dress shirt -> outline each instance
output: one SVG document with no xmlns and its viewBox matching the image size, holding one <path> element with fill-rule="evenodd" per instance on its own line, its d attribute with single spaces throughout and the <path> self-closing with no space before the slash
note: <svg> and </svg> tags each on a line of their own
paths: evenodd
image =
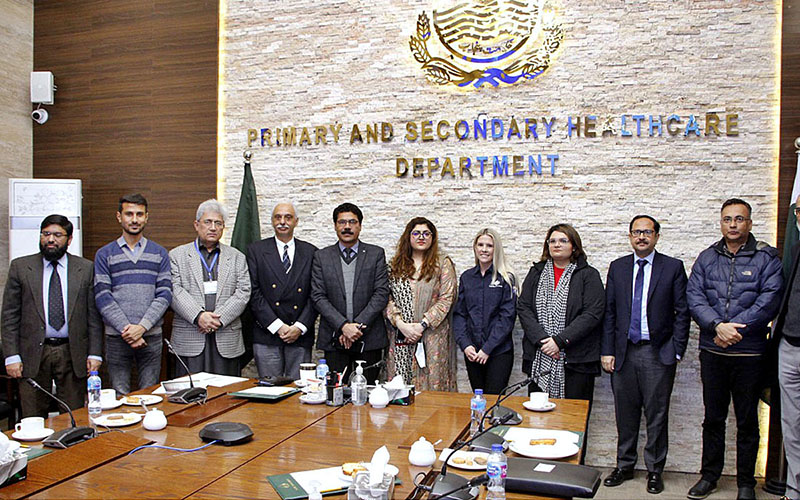
<svg viewBox="0 0 800 500">
<path fill-rule="evenodd" d="M 354 254 L 353 259 L 357 258 L 358 254 L 359 243 L 358 239 L 355 244 L 351 247 L 349 247 L 353 250 Z M 340 242 L 338 242 L 339 250 L 340 250 L 340 254 L 343 258 L 344 252 L 347 247 L 345 246 Z"/>
<path fill-rule="evenodd" d="M 125 255 L 134 263 L 136 263 L 143 253 L 146 246 L 148 240 L 143 236 L 141 238 L 132 248 L 129 246 L 123 236 L 121 236 L 116 240 Z"/>
<path fill-rule="evenodd" d="M 290 269 L 294 265 L 296 244 L 295 246 L 295 239 L 293 238 L 287 243 L 282 242 L 276 236 L 275 241 L 279 260 L 282 260 L 283 256 L 284 246 L 289 245 L 287 250 L 290 260 Z M 276 334 L 281 327 L 286 325 L 280 318 L 276 318 L 267 328 L 272 334 Z M 307 331 L 307 327 L 303 324 L 299 322 L 295 322 L 292 326 L 295 326 L 301 330 L 301 335 L 304 335 Z"/>
<path fill-rule="evenodd" d="M 644 267 L 644 276 L 641 307 L 641 340 L 650 340 L 647 316 L 647 300 L 654 259 L 655 251 L 653 251 L 646 257 L 643 259 L 648 262 Z M 632 290 L 635 290 L 635 283 L 639 265 L 637 263 L 640 258 L 634 252 L 633 257 L 633 269 Z"/>
</svg>

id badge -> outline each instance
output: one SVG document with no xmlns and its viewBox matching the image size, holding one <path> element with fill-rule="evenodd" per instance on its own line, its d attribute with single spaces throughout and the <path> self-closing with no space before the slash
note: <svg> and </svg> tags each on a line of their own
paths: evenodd
<svg viewBox="0 0 800 500">
<path fill-rule="evenodd" d="M 204 290 L 204 294 L 208 295 L 215 294 L 217 293 L 217 289 L 218 281 L 214 280 L 216 281 L 207 281 L 203 283 Z"/>
</svg>

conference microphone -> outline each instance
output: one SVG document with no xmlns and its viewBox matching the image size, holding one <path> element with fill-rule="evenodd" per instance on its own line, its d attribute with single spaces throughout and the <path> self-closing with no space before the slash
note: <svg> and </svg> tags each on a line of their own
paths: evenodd
<svg viewBox="0 0 800 500">
<path fill-rule="evenodd" d="M 168 401 L 180 404 L 188 404 L 198 402 L 204 402 L 207 397 L 207 388 L 194 387 L 190 371 L 180 355 L 177 354 L 172 345 L 165 337 L 163 340 L 167 346 L 169 351 L 176 357 L 186 371 L 189 379 L 190 387 L 188 388 L 177 391 L 168 397 Z"/>
<path fill-rule="evenodd" d="M 485 415 L 491 415 L 491 421 L 494 422 L 502 416 L 510 413 L 514 416 L 506 422 L 510 425 L 519 425 L 522 421 L 522 416 L 514 410 L 508 407 L 500 406 L 500 404 L 515 392 L 523 387 L 527 386 L 531 383 L 538 383 L 538 379 L 548 374 L 552 371 L 547 369 L 536 375 L 532 375 L 522 381 L 509 385 L 501 391 L 493 405 L 486 411 Z M 482 419 L 481 425 L 484 423 Z"/>
<path fill-rule="evenodd" d="M 479 486 L 488 482 L 489 478 L 488 474 L 484 473 L 469 480 L 464 484 L 453 489 L 440 494 L 431 493 L 430 500 L 435 500 L 449 498 L 454 498 L 449 495 L 455 494 L 467 489 Z M 471 498 L 474 498 L 478 495 L 476 495 Z"/>
<path fill-rule="evenodd" d="M 440 474 L 434 483 L 430 498 L 454 500 L 474 500 L 479 495 L 479 489 L 475 485 L 469 486 L 469 480 L 457 474 L 447 474 L 447 467 L 450 460 L 458 450 L 472 443 L 490 431 L 495 426 L 492 426 L 480 431 L 472 438 L 461 443 L 449 454 L 442 467 Z M 501 425 L 513 416 L 509 414 L 502 417 L 497 425 Z M 502 437 L 497 436 L 502 441 Z"/>
<path fill-rule="evenodd" d="M 71 427 L 53 433 L 41 442 L 45 446 L 56 448 L 66 448 L 95 437 L 96 435 L 96 429 L 90 426 L 77 426 L 72 411 L 66 403 L 41 386 L 33 378 L 25 378 L 26 382 L 33 387 L 43 392 L 56 401 L 68 412 L 71 420 Z"/>
</svg>

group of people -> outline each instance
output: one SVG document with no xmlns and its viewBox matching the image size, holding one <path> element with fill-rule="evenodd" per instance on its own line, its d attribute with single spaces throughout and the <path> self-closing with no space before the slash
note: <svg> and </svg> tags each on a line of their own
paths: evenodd
<svg viewBox="0 0 800 500">
<path fill-rule="evenodd" d="M 664 489 L 662 475 L 667 456 L 669 404 L 677 366 L 687 350 L 690 317 L 700 326 L 700 357 L 704 407 L 702 477 L 688 492 L 689 499 L 703 499 L 713 491 L 723 469 L 726 419 L 732 398 L 736 417 L 738 499 L 754 499 L 754 471 L 759 438 L 757 405 L 771 346 L 779 348 L 783 427 L 788 464 L 787 497 L 797 500 L 800 469 L 800 280 L 795 280 L 800 252 L 795 246 L 793 267 L 785 285 L 777 250 L 752 236 L 751 206 L 741 199 L 726 200 L 719 215 L 722 238 L 698 255 L 688 280 L 682 262 L 655 251 L 660 233 L 660 222 L 648 215 L 635 215 L 627 229 L 633 252 L 610 263 L 605 288 L 598 271 L 589 264 L 578 232 L 570 224 L 556 224 L 547 231 L 540 256 L 521 284 L 508 266 L 499 233 L 491 228 L 480 229 L 473 240 L 474 266 L 457 277 L 454 262 L 440 249 L 437 228 L 430 220 L 417 216 L 408 222 L 387 265 L 383 248 L 360 240 L 364 213 L 351 202 L 335 207 L 332 220 L 338 241 L 322 250 L 293 236 L 300 217 L 292 203 L 277 203 L 270 217 L 275 236 L 251 244 L 245 254 L 221 242 L 227 211 L 214 199 L 199 205 L 194 223 L 197 238 L 168 252 L 142 235 L 148 219 L 147 201 L 139 194 L 121 197 L 117 214 L 123 235 L 97 251 L 94 262 L 66 253 L 74 229 L 64 216 L 50 215 L 41 224 L 40 253 L 12 260 L 3 298 L 2 343 L 8 375 L 33 378 L 43 386 L 56 385 L 58 393 L 73 408 L 82 406 L 87 373 L 106 361 L 113 388 L 123 395 L 130 391 L 131 370 L 135 365 L 140 389 L 160 381 L 163 315 L 170 305 L 174 312 L 171 342 L 190 370 L 238 375 L 244 347 L 241 316 L 248 307 L 254 319 L 253 352 L 259 377 L 298 377 L 300 364 L 311 361 L 313 345 L 322 351 L 331 370 L 353 373 L 356 360 L 364 360 L 367 380 L 399 375 L 418 390 L 456 391 L 457 355 L 462 354 L 471 386 L 496 395 L 507 386 L 515 359 L 512 335 L 517 316 L 523 329 L 522 371 L 532 379 L 531 389 L 546 391 L 554 398 L 593 399 L 595 378 L 604 370 L 611 373 L 618 435 L 617 466 L 603 482 L 611 488 L 633 477 L 642 411 L 648 428 L 643 458 L 648 471 L 646 489 L 655 495 Z M 20 384 L 23 415 L 46 415 L 49 401 L 26 384 Z"/>
</svg>

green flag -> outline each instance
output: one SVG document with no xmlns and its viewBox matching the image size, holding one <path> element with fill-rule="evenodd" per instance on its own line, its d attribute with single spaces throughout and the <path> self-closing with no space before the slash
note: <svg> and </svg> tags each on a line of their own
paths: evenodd
<svg viewBox="0 0 800 500">
<path fill-rule="evenodd" d="M 261 239 L 259 215 L 257 197 L 254 179 L 252 174 L 250 162 L 245 160 L 244 169 L 244 175 L 237 213 L 231 241 L 231 245 L 246 254 L 248 245 Z"/>
</svg>

